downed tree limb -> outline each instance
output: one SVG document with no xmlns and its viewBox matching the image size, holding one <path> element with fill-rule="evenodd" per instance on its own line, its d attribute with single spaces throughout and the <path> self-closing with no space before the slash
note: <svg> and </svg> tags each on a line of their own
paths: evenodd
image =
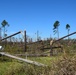
<svg viewBox="0 0 76 75">
<path fill-rule="evenodd" d="M 38 66 L 48 66 L 41 63 L 29 60 L 23 58 L 17 57 L 13 55 L 3 52 L 0 52 L 1 55 L 4 55 L 8 57 L 12 58 L 23 61 L 27 63 L 32 64 Z"/>
<path fill-rule="evenodd" d="M 34 57 L 42 57 L 40 56 L 45 57 L 49 55 L 46 54 L 14 54 L 17 56 L 23 56 Z"/>
</svg>

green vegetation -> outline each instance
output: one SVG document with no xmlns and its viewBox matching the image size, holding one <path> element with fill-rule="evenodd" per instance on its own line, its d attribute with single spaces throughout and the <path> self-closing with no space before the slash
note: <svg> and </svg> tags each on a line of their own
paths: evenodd
<svg viewBox="0 0 76 75">
<path fill-rule="evenodd" d="M 18 61 L 13 59 L 12 61 L 2 61 L 1 59 L 0 64 L 0 75 L 75 75 L 76 73 L 76 56 L 73 56 L 71 57 L 67 55 L 63 56 L 62 56 L 57 59 L 57 57 L 53 57 L 47 58 L 49 57 L 42 58 L 44 57 L 37 58 L 38 60 L 36 61 L 42 62 L 44 62 L 48 64 L 49 62 L 49 66 L 45 67 L 40 67 L 33 65 Z M 35 58 L 34 58 L 30 58 L 28 59 L 35 60 Z M 46 59 L 46 62 L 45 60 L 41 61 L 43 60 L 41 59 Z"/>
<path fill-rule="evenodd" d="M 42 63 L 46 65 L 51 66 L 51 65 L 53 61 L 57 61 L 60 57 L 61 56 L 52 56 L 50 57 L 28 57 L 28 59 Z"/>
<path fill-rule="evenodd" d="M 68 24 L 66 24 L 66 28 L 68 32 L 68 35 L 70 30 L 70 25 Z M 69 40 L 69 35 L 68 38 Z"/>
<path fill-rule="evenodd" d="M 54 27 L 53 30 L 54 34 L 56 34 L 57 32 L 58 38 L 59 40 L 59 29 L 58 28 L 60 24 L 59 25 L 59 21 L 55 21 L 54 25 L 52 26 Z"/>
<path fill-rule="evenodd" d="M 7 35 L 5 32 L 6 32 L 6 28 L 4 27 L 9 26 L 8 22 L 5 20 L 3 20 L 1 24 L 4 29 L 4 36 L 5 38 Z"/>
<path fill-rule="evenodd" d="M 20 42 L 20 39 L 12 38 L 9 39 L 2 42 L 0 42 L 0 43 L 4 48 L 4 52 L 7 52 L 14 55 L 21 54 L 23 54 L 23 55 L 20 56 L 18 57 L 26 58 L 26 57 L 27 56 L 25 54 L 29 55 L 27 58 L 27 59 L 34 61 L 39 62 L 48 66 L 42 67 L 26 63 L 15 59 L 9 58 L 5 56 L 0 55 L 0 75 L 76 75 L 76 53 L 75 55 L 76 51 L 76 39 L 71 39 L 68 37 L 70 39 L 63 39 L 57 42 L 53 43 L 52 48 L 50 49 L 50 40 L 54 39 L 52 40 L 54 41 L 57 39 L 51 38 L 46 40 L 39 40 L 35 42 L 32 42 L 32 39 L 31 42 L 27 42 L 27 47 L 26 45 L 27 51 L 28 52 L 24 52 L 24 46 L 25 46 L 23 41 L 21 40 Z M 60 22 L 59 21 L 55 21 L 54 25 L 53 26 L 54 28 L 53 29 L 54 33 L 57 33 L 58 35 L 58 39 L 59 37 L 59 29 L 58 29 L 60 24 L 59 24 Z M 4 27 L 4 37 L 6 36 L 5 29 L 6 25 L 8 25 L 8 21 L 7 23 L 4 19 L 2 23 L 1 22 L 3 29 Z M 68 33 L 69 35 L 70 26 L 68 23 L 66 26 L 67 31 L 68 29 Z M 49 51 L 52 49 L 52 54 L 51 56 L 51 51 Z M 26 56 L 24 56 L 23 56 L 24 54 Z M 39 56 L 36 55 L 38 54 Z"/>
<path fill-rule="evenodd" d="M 54 50 L 53 54 L 56 50 L 58 52 L 57 54 L 53 56 L 39 57 L 35 56 L 37 57 L 27 57 L 27 59 L 28 59 L 42 63 L 48 66 L 46 67 L 40 67 L 26 63 L 24 63 L 24 62 L 9 58 L 4 56 L 0 56 L 0 75 L 75 75 L 76 71 L 76 65 L 75 67 L 76 63 L 76 54 L 75 56 L 76 50 L 76 43 L 72 42 L 71 42 L 69 45 L 68 40 L 63 40 L 59 42 L 64 46 L 64 47 L 63 51 L 59 54 L 60 50 L 59 52 L 59 49 L 54 49 L 53 52 Z M 37 45 L 40 46 L 40 43 L 33 43 L 33 46 L 32 44 L 30 45 L 28 45 L 28 49 L 29 47 L 30 46 L 31 52 L 30 50 L 26 52 L 29 54 L 30 53 L 39 53 L 37 54 L 41 53 L 49 55 L 50 54 L 49 51 L 50 51 L 49 49 L 47 50 L 48 49 L 42 50 L 35 50 L 38 48 L 36 47 Z M 9 46 L 9 42 L 5 47 L 5 51 L 10 53 L 13 54 L 20 53 L 21 51 L 23 52 L 21 48 L 18 47 L 19 43 L 15 44 L 15 47 L 13 44 L 11 47 L 11 43 Z M 43 42 L 46 44 L 47 44 L 50 42 L 48 41 Z M 56 46 L 59 44 L 55 43 L 54 46 Z M 49 47 L 49 45 L 48 45 L 44 47 Z M 26 57 L 24 56 L 20 56 L 24 58 Z M 68 42 L 68 46 L 66 46 L 67 44 Z M 11 49 L 12 46 L 12 51 Z M 34 48 L 34 52 L 33 50 Z M 65 50 L 65 54 L 64 52 Z"/>
<path fill-rule="evenodd" d="M 0 62 L 0 75 L 12 75 L 13 73 L 17 73 L 19 71 L 19 67 L 23 66 L 19 63 L 15 62 Z"/>
</svg>

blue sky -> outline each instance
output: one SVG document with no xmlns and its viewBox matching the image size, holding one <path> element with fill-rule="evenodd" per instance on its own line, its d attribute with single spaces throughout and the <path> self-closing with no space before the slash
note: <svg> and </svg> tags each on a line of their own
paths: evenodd
<svg viewBox="0 0 76 75">
<path fill-rule="evenodd" d="M 65 27 L 67 23 L 68 24 L 71 26 L 70 31 L 70 33 L 76 31 L 76 27 L 75 29 L 76 25 L 76 0 L 0 0 L 0 23 L 5 19 L 10 25 L 10 27 L 8 29 L 8 35 L 12 34 L 13 33 L 21 30 L 25 30 L 27 31 L 27 35 L 31 37 L 36 38 L 36 34 L 35 34 L 38 30 L 39 32 L 39 36 L 41 36 L 43 38 L 49 38 L 50 36 L 53 37 L 57 37 L 57 35 L 53 35 L 53 25 L 56 20 L 58 20 L 60 23 L 59 29 L 60 37 L 65 36 L 63 35 L 67 35 L 67 31 Z M 71 36 L 74 38 L 76 38 L 76 35 Z"/>
</svg>

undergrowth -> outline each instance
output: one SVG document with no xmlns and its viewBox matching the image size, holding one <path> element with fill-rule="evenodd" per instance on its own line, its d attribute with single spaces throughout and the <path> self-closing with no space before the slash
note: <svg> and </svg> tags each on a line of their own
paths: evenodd
<svg viewBox="0 0 76 75">
<path fill-rule="evenodd" d="M 4 61 L 1 62 L 0 60 L 0 75 L 76 75 L 76 54 L 75 56 L 71 56 L 71 57 L 67 55 L 68 56 L 61 56 L 57 61 L 50 61 L 49 64 L 51 62 L 51 66 L 44 67 L 40 67 L 33 65 L 22 62 L 15 61 L 11 60 L 13 61 L 8 61 L 2 62 Z"/>
</svg>

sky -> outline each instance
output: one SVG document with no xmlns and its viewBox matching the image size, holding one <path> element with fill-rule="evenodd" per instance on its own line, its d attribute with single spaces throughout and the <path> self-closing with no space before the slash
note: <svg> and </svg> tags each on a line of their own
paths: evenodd
<svg viewBox="0 0 76 75">
<path fill-rule="evenodd" d="M 33 38 L 37 38 L 37 30 L 39 35 L 39 36 L 44 39 L 45 38 L 53 37 L 53 38 L 57 37 L 57 33 L 56 35 L 54 35 L 53 30 L 53 25 L 55 21 L 59 21 L 60 22 L 59 31 L 59 37 L 64 37 L 62 36 L 67 35 L 66 24 L 69 24 L 70 26 L 70 33 L 75 32 L 76 30 L 76 0 L 0 0 L 0 25 L 1 27 L 1 22 L 4 20 L 6 20 L 9 24 L 11 26 L 7 27 L 8 32 L 7 30 L 7 34 L 10 35 L 12 35 L 10 34 L 17 32 L 21 30 L 23 31 L 26 30 L 28 36 Z M 76 38 L 76 35 L 74 35 L 70 37 Z"/>
</svg>

